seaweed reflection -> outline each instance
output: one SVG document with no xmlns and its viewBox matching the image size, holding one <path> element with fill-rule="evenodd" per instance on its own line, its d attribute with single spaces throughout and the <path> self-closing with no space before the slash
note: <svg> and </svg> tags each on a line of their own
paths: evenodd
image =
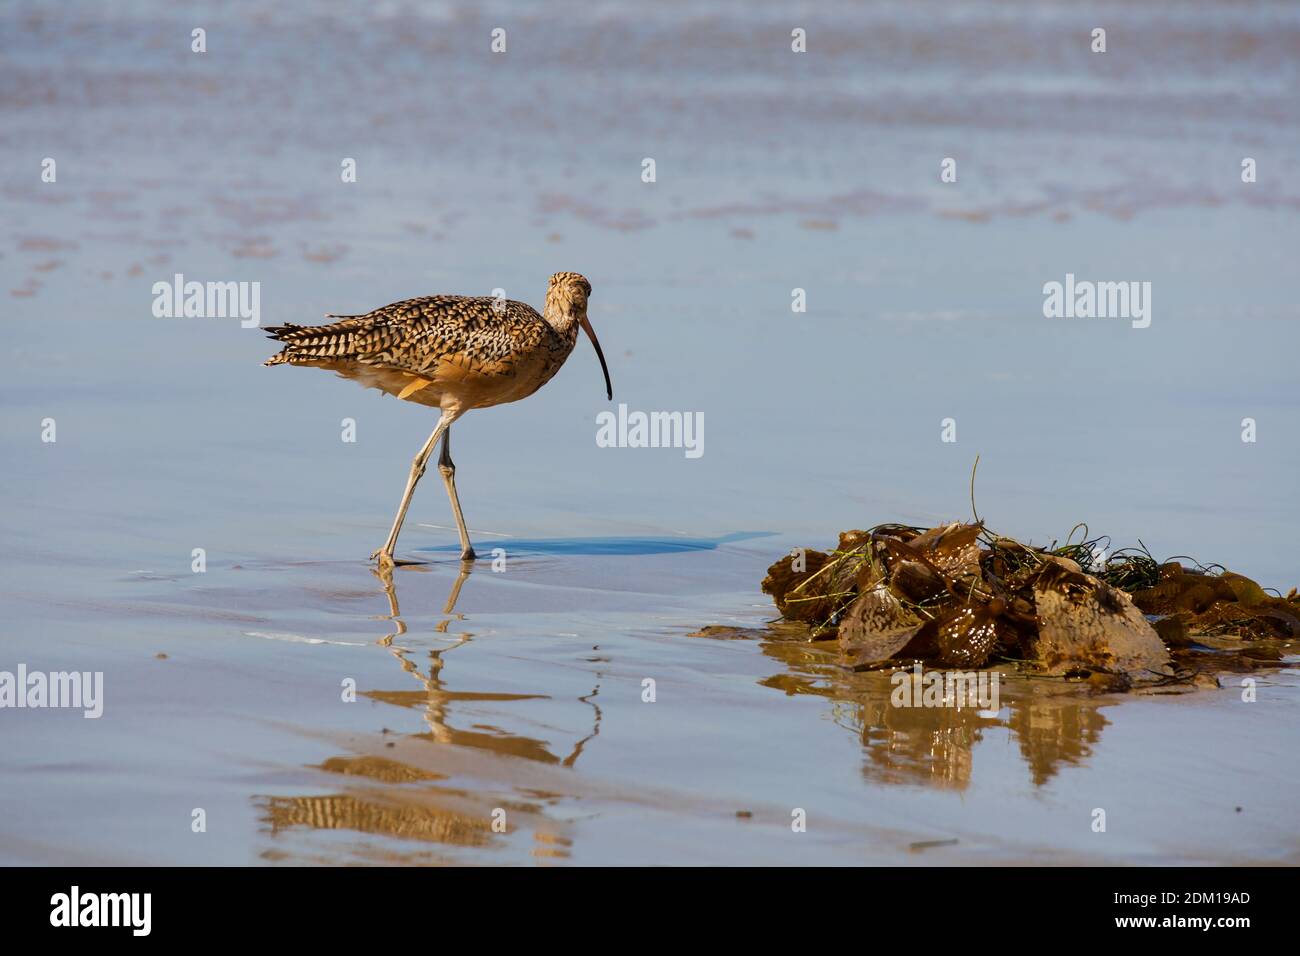
<svg viewBox="0 0 1300 956">
<path fill-rule="evenodd" d="M 853 673 L 839 666 L 835 653 L 815 643 L 769 638 L 760 644 L 765 655 L 781 661 L 786 670 L 761 682 L 789 694 L 810 694 L 831 700 L 834 722 L 858 736 L 864 749 L 863 775 L 873 783 L 923 785 L 944 789 L 964 789 L 970 784 L 976 747 L 990 732 L 1004 727 L 1017 746 L 1035 787 L 1046 784 L 1063 766 L 1083 765 L 1091 756 L 1108 721 L 1102 712 L 1105 701 L 1087 695 L 1079 686 L 1056 681 L 1028 679 L 1005 671 L 1001 673 L 1001 709 L 995 717 L 972 707 L 897 707 L 890 700 L 894 688 L 888 671 Z"/>
</svg>

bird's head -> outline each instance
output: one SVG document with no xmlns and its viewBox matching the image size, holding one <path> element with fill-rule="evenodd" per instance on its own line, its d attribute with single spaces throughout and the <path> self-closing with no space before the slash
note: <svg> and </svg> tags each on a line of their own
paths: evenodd
<svg viewBox="0 0 1300 956">
<path fill-rule="evenodd" d="M 577 319 L 586 312 L 588 298 L 591 293 L 591 284 L 583 275 L 572 272 L 558 272 L 551 276 L 548 287 L 547 300 L 548 307 L 554 306 L 556 311 Z"/>
<path fill-rule="evenodd" d="M 602 367 L 607 388 L 607 397 L 612 400 L 612 386 L 606 362 L 598 340 L 587 317 L 587 303 L 592 290 L 590 282 L 580 274 L 572 272 L 558 272 L 550 277 L 544 315 L 555 324 L 570 324 L 577 322 L 592 342 Z"/>
</svg>

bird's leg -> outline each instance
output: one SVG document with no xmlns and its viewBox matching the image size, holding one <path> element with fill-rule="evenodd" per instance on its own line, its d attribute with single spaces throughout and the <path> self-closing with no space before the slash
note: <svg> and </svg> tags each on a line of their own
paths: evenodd
<svg viewBox="0 0 1300 956">
<path fill-rule="evenodd" d="M 407 634 L 407 626 L 402 619 L 395 588 L 393 576 L 393 566 L 380 564 L 373 572 L 381 581 L 390 606 L 390 614 L 386 619 L 393 621 L 396 626 L 396 630 L 380 639 L 378 643 L 386 647 L 390 647 L 397 636 Z"/>
<path fill-rule="evenodd" d="M 461 561 L 471 561 L 477 558 L 471 544 L 459 501 L 454 479 L 455 467 L 450 456 L 449 445 L 450 427 L 443 433 L 439 464 L 439 469 L 443 478 L 453 510 L 462 549 Z"/>
<path fill-rule="evenodd" d="M 449 615 L 453 614 L 462 588 L 473 569 L 473 560 L 462 560 L 458 576 L 449 594 L 443 613 Z M 435 629 L 445 633 L 447 624 L 452 620 L 448 617 L 438 625 Z M 459 616 L 463 619 L 463 615 Z"/>
<path fill-rule="evenodd" d="M 453 418 L 444 413 L 433 433 L 413 460 L 404 492 L 393 524 L 385 545 L 371 555 L 371 560 L 377 560 L 381 566 L 393 566 L 393 553 L 415 486 L 424 473 L 429 458 L 436 443 L 449 427 Z"/>
</svg>

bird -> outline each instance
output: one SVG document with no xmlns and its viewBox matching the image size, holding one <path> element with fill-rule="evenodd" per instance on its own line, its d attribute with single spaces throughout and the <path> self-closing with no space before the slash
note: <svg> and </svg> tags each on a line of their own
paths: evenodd
<svg viewBox="0 0 1300 956">
<path fill-rule="evenodd" d="M 288 324 L 264 328 L 269 337 L 283 343 L 283 349 L 262 364 L 319 367 L 402 400 L 438 409 L 441 415 L 432 433 L 413 459 L 398 510 L 385 543 L 369 557 L 383 569 L 395 566 L 394 549 L 415 488 L 424 473 L 435 445 L 442 440 L 438 464 L 457 525 L 462 563 L 476 559 L 456 490 L 450 447 L 450 426 L 468 411 L 518 401 L 531 395 L 553 378 L 575 347 L 579 328 L 589 337 L 602 367 L 608 400 L 614 396 L 606 359 L 586 313 L 592 286 L 582 274 L 561 271 L 551 276 L 542 313 L 525 303 L 500 297 L 448 295 L 425 296 L 399 301 L 360 315 L 325 315 L 336 322 L 314 326 Z"/>
</svg>

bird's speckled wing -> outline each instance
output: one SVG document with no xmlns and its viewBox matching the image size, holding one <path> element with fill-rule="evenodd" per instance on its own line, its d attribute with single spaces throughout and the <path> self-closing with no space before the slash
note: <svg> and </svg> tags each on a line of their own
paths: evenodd
<svg viewBox="0 0 1300 956">
<path fill-rule="evenodd" d="M 535 350 L 552 331 L 545 321 L 530 305 L 512 300 L 444 295 L 403 300 L 358 316 L 331 316 L 340 320 L 328 325 L 266 327 L 267 334 L 286 344 L 284 349 L 265 364 L 328 365 L 334 363 L 353 363 L 429 377 L 452 371 L 487 376 L 512 375 L 518 357 Z"/>
</svg>

